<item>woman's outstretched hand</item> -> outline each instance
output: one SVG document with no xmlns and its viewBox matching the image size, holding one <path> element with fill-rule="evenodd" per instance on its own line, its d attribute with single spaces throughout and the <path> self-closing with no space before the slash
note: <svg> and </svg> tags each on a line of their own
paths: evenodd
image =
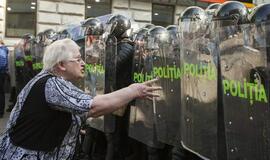
<svg viewBox="0 0 270 160">
<path fill-rule="evenodd" d="M 152 85 L 160 79 L 155 78 L 157 79 L 150 80 L 143 83 L 135 83 L 130 85 L 130 87 L 135 91 L 133 92 L 137 92 L 136 94 L 136 98 L 143 98 L 152 99 L 152 97 L 160 97 L 158 96 L 160 95 L 153 91 L 161 90 L 163 88 L 159 87 L 153 87 Z"/>
</svg>

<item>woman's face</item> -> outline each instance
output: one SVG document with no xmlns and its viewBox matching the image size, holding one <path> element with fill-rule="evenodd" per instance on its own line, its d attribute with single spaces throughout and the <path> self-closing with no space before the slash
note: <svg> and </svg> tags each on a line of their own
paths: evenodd
<svg viewBox="0 0 270 160">
<path fill-rule="evenodd" d="M 63 62 L 63 66 L 65 67 L 64 75 L 67 80 L 74 81 L 78 80 L 84 77 L 84 69 L 85 63 L 82 59 L 79 50 L 77 51 L 79 52 L 74 53 L 73 57 L 70 59 Z"/>
</svg>

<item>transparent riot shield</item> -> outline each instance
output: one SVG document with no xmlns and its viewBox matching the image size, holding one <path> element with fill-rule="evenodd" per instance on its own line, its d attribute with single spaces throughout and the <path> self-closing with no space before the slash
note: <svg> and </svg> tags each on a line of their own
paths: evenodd
<svg viewBox="0 0 270 160">
<path fill-rule="evenodd" d="M 27 83 L 29 81 L 33 78 L 34 74 L 32 66 L 33 62 L 33 58 L 31 54 L 31 44 L 33 40 L 32 37 L 28 39 L 26 39 L 22 38 L 14 48 L 15 56 L 15 70 L 16 82 L 17 92 L 18 94 L 21 90 Z"/>
<path fill-rule="evenodd" d="M 112 36 L 109 36 L 106 41 L 106 60 L 105 58 L 106 64 L 105 66 L 106 70 L 105 74 L 106 80 L 105 93 L 109 93 L 114 91 L 116 90 L 115 85 L 116 87 L 116 67 L 117 49 L 117 41 L 116 37 Z"/>
<path fill-rule="evenodd" d="M 185 21 L 180 24 L 181 40 L 181 49 L 180 47 L 181 55 L 180 59 L 181 67 L 179 73 L 181 76 L 181 135 L 183 147 L 204 159 L 217 159 L 217 87 L 217 68 L 215 46 L 205 35 L 207 26 L 202 26 L 201 22 L 191 21 L 185 22 Z"/>
<path fill-rule="evenodd" d="M 87 37 L 86 35 L 85 46 L 85 83 L 84 81 L 85 87 L 85 92 L 89 93 L 92 96 L 101 95 L 105 93 L 105 43 L 101 36 L 88 35 Z M 92 127 L 101 131 L 104 131 L 104 120 L 103 116 L 101 116 L 97 118 L 89 118 L 87 119 L 87 123 Z"/>
<path fill-rule="evenodd" d="M 15 70 L 16 86 L 16 92 L 19 93 L 23 87 L 24 87 L 27 82 L 23 74 L 24 74 L 24 68 L 25 62 L 24 58 L 25 56 L 23 47 L 24 41 L 22 38 L 15 46 L 14 48 L 15 58 Z"/>
<path fill-rule="evenodd" d="M 180 128 L 180 88 L 180 57 L 179 36 L 174 34 L 175 37 L 169 37 L 167 42 L 158 44 L 156 49 L 153 55 L 153 73 L 155 77 L 159 77 L 160 80 L 155 84 L 163 88 L 161 91 L 158 91 L 160 96 L 159 98 L 154 98 L 154 112 L 156 127 L 157 137 L 158 141 L 165 143 L 165 144 L 176 145 L 176 141 L 179 137 L 178 133 Z M 153 37 L 152 40 L 155 41 Z"/>
<path fill-rule="evenodd" d="M 36 38 L 36 41 L 32 44 L 31 49 L 31 54 L 33 58 L 33 65 L 32 63 L 33 70 L 35 75 L 39 73 L 43 68 L 42 59 L 43 59 L 44 51 L 44 46 L 42 42 L 37 40 Z"/>
<path fill-rule="evenodd" d="M 261 25 L 250 25 L 234 26 L 228 26 L 219 29 L 219 39 L 220 59 L 222 83 L 222 95 L 224 114 L 225 133 L 227 150 L 227 159 L 234 160 L 242 159 L 249 160 L 266 160 L 270 159 L 270 155 L 269 150 L 270 146 L 269 139 L 270 132 L 269 99 L 269 74 L 267 60 L 268 60 L 267 53 L 269 46 L 269 25 L 259 24 Z"/>
<path fill-rule="evenodd" d="M 156 133 L 155 129 L 154 116 L 154 110 L 153 101 L 145 99 L 136 99 L 132 105 L 131 104 L 130 113 L 129 133 L 129 137 L 130 137 L 147 145 L 151 147 L 158 148 L 162 147 L 162 143 L 158 142 Z M 141 83 L 145 81 L 150 80 L 154 78 L 153 71 L 153 59 L 152 55 L 155 50 L 150 46 L 148 46 L 148 40 L 151 40 L 147 38 L 139 41 L 135 41 L 136 45 L 134 46 L 136 47 L 134 55 L 133 64 L 133 81 L 136 83 Z"/>
<path fill-rule="evenodd" d="M 105 71 L 105 93 L 110 93 L 116 90 L 116 76 L 117 50 L 117 41 L 116 37 L 109 35 L 106 40 L 106 46 Z M 112 114 L 108 114 L 104 116 L 104 129 L 105 133 L 109 133 L 114 132 L 115 128 L 115 120 Z"/>
<path fill-rule="evenodd" d="M 29 81 L 33 78 L 35 74 L 33 68 L 33 46 L 35 42 L 34 42 L 35 40 L 36 39 L 33 38 L 25 40 L 24 47 L 23 45 L 24 51 L 24 61 L 25 61 L 23 69 L 24 71 L 24 75 L 23 73 L 24 78 L 26 81 L 27 82 Z"/>
<path fill-rule="evenodd" d="M 70 33 L 71 38 L 80 48 L 80 53 L 82 58 L 85 59 L 85 49 L 86 51 L 85 47 L 86 45 L 85 43 L 86 41 L 84 35 L 84 30 L 85 28 L 80 25 L 72 25 L 67 28 L 68 33 Z M 83 89 L 85 88 L 84 80 L 80 80 L 75 83 L 75 84 L 78 88 Z"/>
</svg>

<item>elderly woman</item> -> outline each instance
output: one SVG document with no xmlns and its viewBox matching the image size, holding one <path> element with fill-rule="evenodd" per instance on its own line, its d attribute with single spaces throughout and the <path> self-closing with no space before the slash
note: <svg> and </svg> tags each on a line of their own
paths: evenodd
<svg viewBox="0 0 270 160">
<path fill-rule="evenodd" d="M 133 84 L 128 87 L 122 89 L 108 94 L 91 97 L 70 83 L 84 77 L 84 62 L 81 57 L 78 45 L 70 39 L 64 39 L 55 42 L 46 49 L 43 60 L 44 65 L 44 69 L 27 84 L 18 96 L 17 102 L 10 116 L 6 131 L 0 138 L 0 159 L 3 160 L 33 160 L 37 159 L 46 160 L 53 160 L 60 159 L 67 160 L 73 158 L 76 142 L 81 123 L 81 118 L 93 117 L 97 117 L 115 111 L 135 98 L 147 98 L 158 95 L 154 95 L 152 91 L 161 89 L 159 88 L 150 86 L 155 80 L 140 84 L 139 83 Z"/>
</svg>

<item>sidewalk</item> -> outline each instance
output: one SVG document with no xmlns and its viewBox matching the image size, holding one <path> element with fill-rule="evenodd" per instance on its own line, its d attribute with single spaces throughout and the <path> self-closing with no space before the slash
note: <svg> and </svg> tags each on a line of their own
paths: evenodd
<svg viewBox="0 0 270 160">
<path fill-rule="evenodd" d="M 9 118 L 10 112 L 5 112 L 5 113 L 3 118 L 0 119 L 0 134 L 5 130 L 6 126 L 6 124 Z M 5 111 L 6 111 L 7 108 L 9 104 L 9 94 L 6 94 L 6 102 L 5 100 L 6 104 Z"/>
</svg>

